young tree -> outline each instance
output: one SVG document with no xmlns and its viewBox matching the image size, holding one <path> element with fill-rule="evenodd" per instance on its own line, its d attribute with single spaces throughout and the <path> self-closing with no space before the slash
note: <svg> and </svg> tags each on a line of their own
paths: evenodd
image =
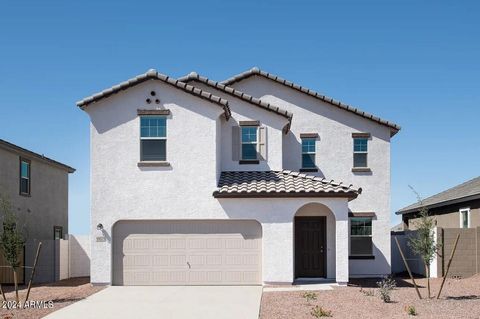
<svg viewBox="0 0 480 319">
<path fill-rule="evenodd" d="M 11 268 L 12 268 L 14 276 L 14 281 L 16 297 L 16 302 L 19 303 L 18 290 L 18 272 L 21 266 L 21 262 L 20 258 L 25 242 L 25 238 L 19 227 L 17 215 L 14 213 L 9 200 L 0 194 L 0 212 L 3 224 L 3 231 L 0 236 L 0 247 L 2 250 L 5 258 Z"/>
<path fill-rule="evenodd" d="M 414 253 L 419 255 L 423 262 L 425 267 L 427 280 L 427 284 L 428 298 L 430 298 L 430 270 L 431 264 L 435 257 L 439 249 L 439 245 L 436 243 L 434 234 L 435 222 L 428 214 L 428 209 L 423 205 L 423 201 L 417 192 L 410 186 L 412 190 L 416 195 L 421 207 L 418 220 L 415 224 L 417 231 L 416 236 L 409 237 L 408 241 L 408 245 Z"/>
</svg>

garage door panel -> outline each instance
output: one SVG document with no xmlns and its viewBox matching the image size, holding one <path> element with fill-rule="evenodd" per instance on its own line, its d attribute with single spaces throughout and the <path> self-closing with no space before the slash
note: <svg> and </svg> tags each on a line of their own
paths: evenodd
<svg viewBox="0 0 480 319">
<path fill-rule="evenodd" d="M 151 221 L 123 221 L 116 224 L 113 233 L 113 283 L 117 285 L 214 285 L 261 284 L 261 225 L 255 221 L 248 220 L 168 221 L 149 220 Z"/>
</svg>

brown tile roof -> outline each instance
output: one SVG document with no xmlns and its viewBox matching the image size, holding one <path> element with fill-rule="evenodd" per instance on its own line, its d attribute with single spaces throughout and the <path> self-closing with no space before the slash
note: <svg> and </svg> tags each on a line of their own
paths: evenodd
<svg viewBox="0 0 480 319">
<path fill-rule="evenodd" d="M 223 197 L 346 197 L 350 199 L 354 199 L 361 193 L 361 189 L 356 189 L 351 185 L 346 185 L 322 178 L 314 176 L 286 170 L 280 171 L 234 171 L 222 172 L 220 178 L 218 185 L 218 189 L 214 191 L 213 196 L 218 198 Z"/>
<path fill-rule="evenodd" d="M 264 77 L 306 94 L 323 101 L 348 111 L 365 118 L 376 122 L 383 125 L 388 126 L 391 130 L 391 136 L 394 136 L 401 128 L 400 126 L 390 121 L 385 120 L 361 110 L 357 108 L 333 99 L 292 82 L 288 81 L 273 74 L 263 71 L 256 67 L 253 68 L 221 82 L 222 84 L 229 85 L 255 75 Z"/>
<path fill-rule="evenodd" d="M 65 170 L 69 173 L 75 172 L 75 169 L 69 166 L 49 158 L 41 154 L 36 153 L 6 141 L 0 138 L 0 148 L 2 148 L 18 154 L 27 158 L 29 157 L 37 159 L 43 162 L 48 164 Z"/>
<path fill-rule="evenodd" d="M 425 199 L 420 202 L 415 203 L 403 208 L 396 212 L 396 214 L 402 214 L 414 212 L 419 211 L 423 207 L 431 208 L 444 206 L 455 203 L 459 203 L 467 201 L 474 199 L 480 198 L 480 176 L 451 188 L 432 196 Z"/>
<path fill-rule="evenodd" d="M 287 118 L 289 121 L 290 125 L 292 120 L 293 114 L 279 107 L 263 101 L 259 99 L 240 91 L 216 81 L 211 80 L 206 77 L 200 75 L 195 72 L 191 72 L 191 73 L 185 76 L 179 78 L 178 80 L 184 82 L 197 81 L 205 84 L 209 86 L 217 89 L 225 93 L 243 100 L 262 108 L 268 111 L 273 112 Z"/>
<path fill-rule="evenodd" d="M 149 69 L 146 73 L 137 76 L 128 80 L 85 98 L 77 102 L 77 106 L 83 109 L 90 104 L 112 95 L 148 80 L 159 80 L 181 90 L 198 97 L 219 105 L 223 108 L 227 119 L 230 117 L 231 113 L 228 105 L 228 101 L 212 94 L 206 91 L 202 90 L 170 77 L 162 74 L 153 69 Z"/>
</svg>

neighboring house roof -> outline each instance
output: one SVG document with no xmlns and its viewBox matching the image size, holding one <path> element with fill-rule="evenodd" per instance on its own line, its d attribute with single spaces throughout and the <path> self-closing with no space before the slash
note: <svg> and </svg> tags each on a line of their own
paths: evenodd
<svg viewBox="0 0 480 319">
<path fill-rule="evenodd" d="M 76 103 L 82 110 L 90 104 L 129 88 L 139 84 L 148 80 L 159 80 L 185 92 L 219 105 L 223 108 L 227 119 L 230 117 L 231 113 L 228 105 L 228 101 L 212 94 L 208 92 L 187 84 L 178 80 L 162 74 L 153 69 L 149 69 L 146 73 L 137 76 L 128 80 L 85 98 Z"/>
<path fill-rule="evenodd" d="M 401 223 L 400 223 L 392 227 L 391 228 L 391 232 L 400 232 L 404 231 L 404 226 L 403 222 Z"/>
<path fill-rule="evenodd" d="M 57 167 L 65 170 L 69 173 L 71 173 L 75 172 L 75 169 L 69 166 L 49 158 L 21 147 L 6 141 L 2 139 L 0 139 L 0 148 L 2 148 L 8 150 L 12 152 L 17 153 L 26 157 L 31 157 L 39 160 L 43 162 Z"/>
<path fill-rule="evenodd" d="M 391 129 L 391 136 L 394 136 L 401 128 L 400 126 L 390 121 L 385 120 L 361 110 L 353 106 L 334 100 L 334 99 L 321 94 L 292 82 L 288 81 L 270 73 L 263 71 L 256 67 L 220 82 L 225 85 L 230 85 L 252 76 L 260 76 L 269 79 L 306 94 L 325 102 L 343 109 L 370 120 L 386 126 Z"/>
<path fill-rule="evenodd" d="M 455 203 L 459 203 L 475 199 L 480 198 L 480 176 L 466 182 L 456 186 L 418 202 L 403 208 L 396 212 L 396 214 L 404 214 L 419 211 L 423 207 L 431 208 L 449 205 Z"/>
<path fill-rule="evenodd" d="M 281 115 L 289 120 L 289 127 L 290 127 L 293 115 L 292 113 L 282 109 L 279 107 L 263 101 L 259 99 L 238 90 L 232 87 L 227 86 L 221 83 L 208 79 L 207 77 L 201 76 L 195 72 L 191 72 L 191 73 L 185 76 L 179 78 L 178 80 L 183 82 L 196 81 L 203 83 L 209 86 L 217 89 L 225 93 L 243 100 L 248 102 L 254 105 L 275 113 Z"/>
<path fill-rule="evenodd" d="M 220 178 L 218 185 L 218 189 L 214 191 L 213 196 L 218 198 L 223 197 L 347 197 L 354 200 L 363 190 L 353 188 L 352 185 L 347 185 L 311 175 L 304 174 L 287 170 L 281 171 L 234 171 L 222 172 Z"/>
</svg>

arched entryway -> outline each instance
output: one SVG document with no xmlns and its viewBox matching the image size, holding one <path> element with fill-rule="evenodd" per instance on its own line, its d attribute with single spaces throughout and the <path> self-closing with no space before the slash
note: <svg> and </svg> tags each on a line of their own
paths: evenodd
<svg viewBox="0 0 480 319">
<path fill-rule="evenodd" d="M 332 211 L 325 205 L 318 203 L 310 203 L 301 207 L 296 213 L 294 219 L 294 274 L 295 278 L 335 278 L 335 217 Z"/>
</svg>

